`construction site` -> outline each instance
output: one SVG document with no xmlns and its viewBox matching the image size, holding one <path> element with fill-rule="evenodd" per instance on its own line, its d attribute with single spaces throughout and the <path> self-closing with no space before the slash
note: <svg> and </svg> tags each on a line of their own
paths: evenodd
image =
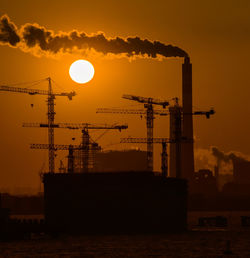
<svg viewBox="0 0 250 258">
<path fill-rule="evenodd" d="M 117 132 L 126 131 L 129 127 L 129 123 L 90 123 L 86 122 L 70 123 L 66 121 L 60 122 L 55 122 L 55 98 L 64 97 L 73 102 L 76 92 L 58 92 L 53 89 L 53 81 L 50 77 L 45 79 L 49 90 L 36 89 L 6 85 L 0 85 L 0 90 L 2 94 L 19 93 L 31 95 L 43 95 L 47 97 L 47 122 L 24 122 L 22 127 L 47 131 L 47 142 L 31 143 L 29 147 L 34 151 L 46 151 L 46 156 L 48 167 L 40 171 L 40 178 L 43 186 L 39 196 L 16 197 L 5 193 L 1 193 L 1 234 L 2 238 L 15 236 L 19 238 L 31 233 L 68 234 L 131 233 L 153 233 L 182 232 L 188 230 L 188 212 L 199 211 L 249 210 L 248 199 L 250 195 L 249 162 L 233 153 L 223 153 L 213 146 L 212 153 L 216 161 L 213 171 L 205 168 L 195 172 L 193 118 L 195 116 L 208 119 L 216 113 L 213 109 L 203 110 L 193 110 L 192 97 L 192 65 L 189 57 L 185 57 L 182 66 L 182 96 L 163 99 L 142 96 L 123 94 L 122 98 L 131 102 L 140 104 L 142 108 L 112 108 L 108 107 L 96 109 L 97 117 L 107 114 L 119 116 L 133 115 L 146 120 L 144 128 L 140 129 L 141 137 L 120 137 L 120 144 L 131 144 L 134 148 L 119 150 L 114 149 L 104 150 L 99 141 L 109 131 Z M 199 227 L 209 226 L 227 227 L 227 221 L 226 217 L 212 217 L 198 218 Z M 81 141 L 77 144 L 73 133 L 71 144 L 54 142 L 59 129 L 63 129 L 67 132 L 79 132 Z M 169 137 L 157 137 L 158 133 L 155 127 L 154 121 L 156 117 L 168 119 Z M 221 173 L 223 164 L 231 164 L 233 172 L 230 180 L 224 181 Z M 21 220 L 11 216 L 15 214 L 42 214 L 42 219 Z M 155 145 L 160 146 L 161 150 L 160 159 L 160 172 L 154 168 Z M 58 152 L 66 152 L 66 164 L 59 158 Z M 249 217 L 242 216 L 242 225 L 249 225 Z M 93 131 L 101 131 L 98 137 L 93 137 Z M 145 145 L 146 150 L 140 150 L 140 145 Z"/>
<path fill-rule="evenodd" d="M 187 205 L 188 195 L 199 192 L 201 182 L 194 171 L 194 155 L 193 116 L 204 116 L 207 120 L 215 113 L 213 109 L 202 111 L 193 110 L 192 99 L 192 65 L 189 57 L 185 57 L 182 66 L 182 103 L 179 102 L 179 97 L 174 96 L 168 100 L 130 95 L 123 95 L 122 98 L 142 104 L 142 109 L 104 108 L 98 108 L 95 113 L 129 114 L 144 117 L 146 121 L 146 128 L 141 130 L 142 137 L 129 137 L 120 139 L 120 143 L 146 144 L 146 151 L 135 149 L 120 151 L 103 151 L 97 140 L 93 140 L 91 136 L 91 130 L 103 130 L 102 136 L 109 130 L 121 131 L 128 128 L 129 124 L 103 124 L 55 122 L 55 97 L 66 97 L 73 102 L 76 92 L 55 92 L 52 87 L 52 79 L 47 77 L 48 90 L 12 87 L 7 85 L 1 85 L 0 89 L 2 93 L 12 92 L 33 95 L 47 95 L 47 123 L 23 123 L 23 127 L 35 127 L 48 132 L 47 143 L 30 144 L 30 149 L 48 149 L 48 170 L 41 173 L 41 179 L 43 183 L 44 215 L 46 230 L 53 232 L 84 232 L 88 233 L 95 232 L 159 232 L 182 231 L 187 229 Z M 55 136 L 58 129 L 75 130 L 81 130 L 81 142 L 77 144 L 55 144 Z M 156 116 L 169 116 L 169 138 L 164 138 L 155 137 L 154 126 L 154 120 Z M 161 144 L 161 172 L 155 172 L 154 167 L 154 144 Z M 54 166 L 57 151 L 67 151 L 67 167 L 61 161 L 59 167 Z M 201 177 L 207 178 L 207 171 L 200 171 Z M 101 212 L 103 217 L 98 217 Z M 4 207 L 1 211 L 4 215 Z"/>
<path fill-rule="evenodd" d="M 250 1 L 208 1 L 173 1 L 169 0 L 159 1 L 85 1 L 77 0 L 65 1 L 53 0 L 20 1 L 0 0 L 0 107 L 1 111 L 0 142 L 0 257 L 98 257 L 250 257 L 250 122 L 247 118 L 249 114 L 250 76 L 248 76 L 250 64 Z"/>
</svg>

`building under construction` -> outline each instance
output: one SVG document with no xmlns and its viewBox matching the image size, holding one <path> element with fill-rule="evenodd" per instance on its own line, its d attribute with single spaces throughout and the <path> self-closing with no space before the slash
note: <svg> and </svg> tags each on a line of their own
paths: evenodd
<svg viewBox="0 0 250 258">
<path fill-rule="evenodd" d="M 48 128 L 48 144 L 37 144 L 32 147 L 49 150 L 49 173 L 43 174 L 45 218 L 48 230 L 52 232 L 95 232 L 99 233 L 108 232 L 158 232 L 181 231 L 185 230 L 187 226 L 187 184 L 193 180 L 194 176 L 193 133 L 193 114 L 199 114 L 209 116 L 210 112 L 192 112 L 192 66 L 189 57 L 185 57 L 182 67 L 182 108 L 176 105 L 170 109 L 170 139 L 153 138 L 153 124 L 154 114 L 166 115 L 166 112 L 154 110 L 152 104 L 160 105 L 164 108 L 168 105 L 167 101 L 161 102 L 148 98 L 129 96 L 125 97 L 145 104 L 140 114 L 146 114 L 147 128 L 147 138 L 140 138 L 139 142 L 147 143 L 147 152 L 130 151 L 118 154 L 118 152 L 102 153 L 98 145 L 90 139 L 88 129 L 126 129 L 128 126 L 93 126 L 89 124 L 80 124 L 76 125 L 54 122 L 54 102 L 55 96 L 66 96 L 72 99 L 73 93 L 53 93 L 49 77 L 49 89 L 45 93 L 35 90 L 25 89 L 25 93 L 32 94 L 43 94 L 48 96 L 48 124 L 34 124 L 32 127 L 41 127 Z M 78 145 L 54 145 L 54 128 L 82 129 L 82 142 Z M 54 166 L 55 150 L 69 150 L 68 157 L 68 173 L 54 173 Z M 162 174 L 153 173 L 153 143 L 162 143 Z M 167 143 L 170 143 L 170 178 L 167 169 Z M 5 86 L 2 90 L 9 90 Z"/>
<path fill-rule="evenodd" d="M 184 231 L 187 227 L 187 185 L 185 180 L 173 178 L 164 178 L 151 172 L 118 172 L 114 173 L 80 173 L 70 174 L 50 173 L 44 174 L 43 180 L 44 184 L 45 216 L 45 221 L 50 232 L 85 233 L 145 233 L 179 231 Z"/>
<path fill-rule="evenodd" d="M 162 174 L 153 173 L 149 160 L 148 149 L 145 158 L 136 157 L 135 153 L 123 153 L 123 158 L 120 159 L 118 153 L 112 152 L 108 154 L 95 152 L 97 163 L 92 165 L 92 173 L 45 173 L 43 178 L 44 186 L 45 210 L 45 217 L 48 227 L 51 231 L 82 232 L 158 232 L 181 231 L 186 229 L 187 223 L 187 181 L 190 185 L 194 179 L 193 129 L 193 115 L 204 115 L 208 118 L 215 111 L 203 112 L 192 112 L 192 66 L 189 57 L 185 57 L 182 67 L 182 107 L 178 106 L 178 102 L 169 110 L 170 116 L 170 138 L 164 140 L 165 145 L 170 142 L 170 178 L 165 168 Z M 151 130 L 147 136 L 146 143 L 155 143 Z M 142 167 L 145 161 L 145 170 L 140 172 L 131 171 L 131 165 L 135 171 Z M 90 148 L 88 148 L 86 161 L 90 162 Z M 90 172 L 90 169 L 84 170 L 80 172 Z M 83 155 L 83 150 L 77 151 Z M 165 161 L 167 156 L 162 155 Z M 84 162 L 84 157 L 79 158 Z M 142 101 L 141 97 L 136 99 Z M 126 111 L 117 111 L 121 113 Z"/>
</svg>

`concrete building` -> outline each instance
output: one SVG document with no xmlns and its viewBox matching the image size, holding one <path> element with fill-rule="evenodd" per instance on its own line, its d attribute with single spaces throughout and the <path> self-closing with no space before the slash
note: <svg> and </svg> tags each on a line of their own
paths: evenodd
<svg viewBox="0 0 250 258">
<path fill-rule="evenodd" d="M 250 184 L 250 161 L 240 160 L 233 160 L 233 172 L 234 182 L 240 184 Z"/>
<path fill-rule="evenodd" d="M 61 174 L 57 173 L 53 174 L 49 173 L 45 174 L 43 179 L 44 185 L 44 194 L 45 220 L 47 228 L 50 233 L 115 233 L 162 233 L 183 231 L 187 229 L 187 187 L 186 180 L 173 178 L 164 178 L 151 172 L 118 172 L 114 173 L 89 173 Z"/>
</svg>

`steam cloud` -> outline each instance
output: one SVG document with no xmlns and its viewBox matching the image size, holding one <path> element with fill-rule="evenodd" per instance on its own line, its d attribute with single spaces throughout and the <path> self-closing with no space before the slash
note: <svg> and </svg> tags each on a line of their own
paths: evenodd
<svg viewBox="0 0 250 258">
<path fill-rule="evenodd" d="M 227 153 L 224 152 L 218 149 L 218 147 L 212 146 L 211 148 L 207 149 L 195 149 L 195 161 L 196 169 L 209 169 L 213 171 L 215 166 L 217 166 L 219 170 L 220 169 L 222 173 L 229 173 L 232 169 L 233 164 L 236 162 L 240 162 L 249 161 L 250 157 L 247 156 L 239 152 L 235 152 L 231 151 Z"/>
<path fill-rule="evenodd" d="M 75 49 L 82 50 L 94 50 L 103 54 L 113 54 L 117 55 L 122 54 L 126 54 L 128 57 L 133 56 L 147 56 L 153 58 L 157 58 L 158 55 L 165 57 L 185 57 L 189 55 L 186 52 L 178 47 L 170 45 L 166 45 L 158 41 L 150 41 L 146 39 L 141 39 L 138 37 L 129 37 L 125 39 L 119 37 L 113 38 L 108 38 L 102 33 L 88 35 L 84 32 L 80 32 L 75 30 L 68 33 L 61 32 L 63 33 L 56 34 L 52 31 L 40 26 L 36 24 L 25 24 L 20 29 L 11 21 L 7 15 L 3 15 L 0 19 L 0 44 L 19 48 L 24 51 L 29 51 L 38 49 L 40 52 L 54 55 L 59 52 L 70 53 Z"/>
<path fill-rule="evenodd" d="M 218 167 L 220 166 L 221 162 L 229 163 L 231 160 L 234 164 L 234 162 L 241 161 L 247 161 L 247 159 L 233 152 L 227 153 L 225 153 L 221 151 L 217 148 L 216 147 L 212 147 L 212 153 L 217 159 L 217 163 Z"/>
</svg>

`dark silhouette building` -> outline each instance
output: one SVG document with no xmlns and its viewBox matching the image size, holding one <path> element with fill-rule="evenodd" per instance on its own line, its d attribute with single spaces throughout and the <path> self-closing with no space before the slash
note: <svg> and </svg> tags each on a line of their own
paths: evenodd
<svg viewBox="0 0 250 258">
<path fill-rule="evenodd" d="M 43 175 L 44 189 L 45 222 L 50 232 L 89 233 L 136 233 L 182 231 L 187 228 L 187 187 L 186 180 L 173 178 L 164 178 L 151 172 L 117 172 L 115 173 L 96 173 L 57 174 L 48 173 Z"/>
<path fill-rule="evenodd" d="M 232 160 L 233 164 L 233 181 L 225 184 L 222 191 L 225 195 L 232 196 L 245 196 L 250 197 L 250 161 L 245 160 L 241 159 L 234 159 Z"/>
<path fill-rule="evenodd" d="M 233 160 L 233 172 L 234 182 L 240 184 L 250 184 L 250 161 L 242 160 Z"/>
<path fill-rule="evenodd" d="M 210 197 L 215 195 L 218 194 L 218 191 L 216 178 L 210 170 L 206 169 L 202 169 L 194 173 L 194 178 L 191 183 L 192 187 L 191 193 L 199 194 Z"/>
</svg>

